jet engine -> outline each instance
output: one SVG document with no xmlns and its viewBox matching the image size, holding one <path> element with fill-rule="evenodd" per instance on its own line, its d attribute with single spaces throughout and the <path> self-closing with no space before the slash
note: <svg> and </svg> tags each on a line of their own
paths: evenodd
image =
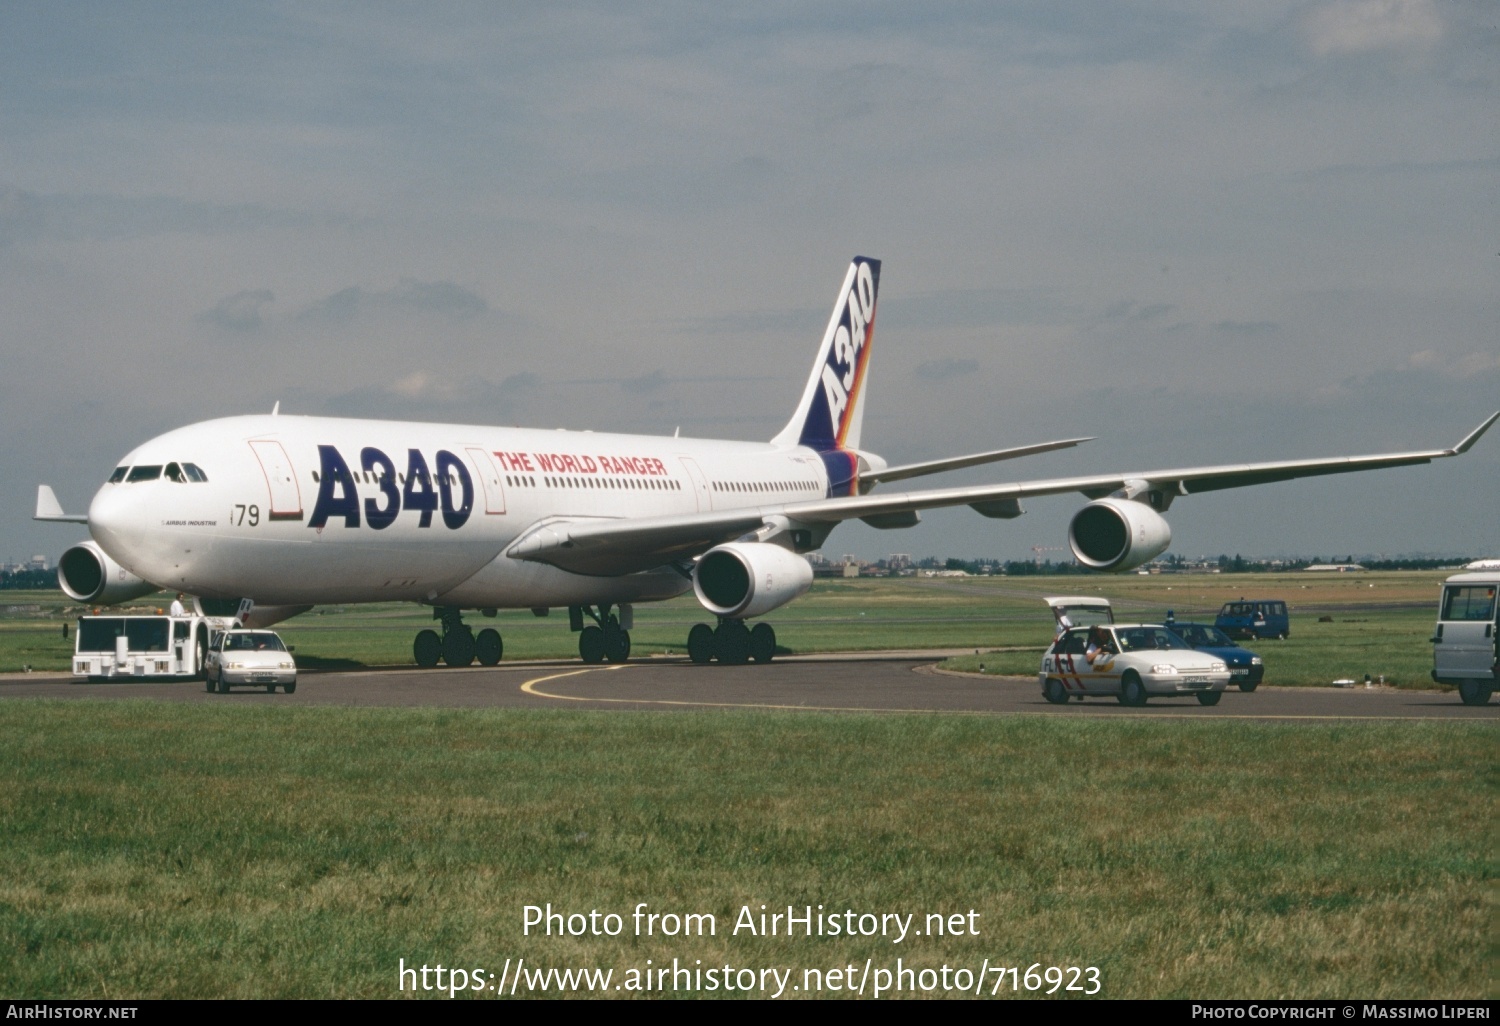
<svg viewBox="0 0 1500 1026">
<path fill-rule="evenodd" d="M 799 597 L 809 589 L 813 580 L 812 568 L 806 559 L 778 545 L 758 542 L 731 542 L 717 546 L 699 560 L 694 576 L 694 589 L 700 603 L 709 611 L 721 617 L 739 619 L 761 615 Z"/>
<path fill-rule="evenodd" d="M 1069 527 L 1069 545 L 1080 563 L 1095 570 L 1106 571 L 1130 570 L 1166 551 L 1171 541 L 1171 528 L 1163 517 L 1144 503 L 1124 499 L 1106 498 L 1089 503 L 1074 516 Z"/>
<path fill-rule="evenodd" d="M 57 575 L 60 589 L 71 598 L 83 603 L 115 604 L 158 591 L 158 586 L 141 579 L 111 560 L 94 541 L 88 540 L 73 546 L 64 552 L 59 560 Z"/>
</svg>

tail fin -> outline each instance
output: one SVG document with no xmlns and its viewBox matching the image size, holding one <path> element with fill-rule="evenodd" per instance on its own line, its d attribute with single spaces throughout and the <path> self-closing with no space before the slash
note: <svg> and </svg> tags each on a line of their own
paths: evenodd
<svg viewBox="0 0 1500 1026">
<path fill-rule="evenodd" d="M 881 261 L 855 256 L 848 270 L 811 373 L 794 416 L 771 442 L 781 445 L 805 445 L 821 451 L 858 447 L 862 425 L 867 371 L 873 332 Z"/>
</svg>

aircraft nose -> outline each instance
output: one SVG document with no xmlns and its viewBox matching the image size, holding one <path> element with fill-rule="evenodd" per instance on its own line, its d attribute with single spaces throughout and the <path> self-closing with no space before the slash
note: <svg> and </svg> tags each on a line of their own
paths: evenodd
<svg viewBox="0 0 1500 1026">
<path fill-rule="evenodd" d="M 130 552 L 140 544 L 146 525 L 140 497 L 130 486 L 105 484 L 96 494 L 90 504 L 88 514 L 88 526 L 93 539 L 113 558 L 124 565 L 131 565 Z"/>
</svg>

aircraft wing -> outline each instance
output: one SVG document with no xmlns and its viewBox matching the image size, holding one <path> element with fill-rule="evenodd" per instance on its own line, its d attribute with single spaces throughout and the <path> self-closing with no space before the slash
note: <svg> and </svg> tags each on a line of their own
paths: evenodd
<svg viewBox="0 0 1500 1026">
<path fill-rule="evenodd" d="M 836 498 L 654 518 L 546 522 L 525 533 L 506 551 L 511 558 L 547 563 L 575 573 L 616 576 L 693 558 L 714 546 L 768 527 L 825 524 L 860 518 L 881 526 L 910 526 L 919 510 L 968 505 L 985 516 L 1009 518 L 1020 514 L 1020 498 L 1077 492 L 1093 499 L 1119 492 L 1134 496 L 1154 489 L 1170 497 L 1301 478 L 1426 463 L 1466 452 L 1500 416 L 1497 411 L 1453 448 L 1348 457 L 1169 469 Z"/>
</svg>

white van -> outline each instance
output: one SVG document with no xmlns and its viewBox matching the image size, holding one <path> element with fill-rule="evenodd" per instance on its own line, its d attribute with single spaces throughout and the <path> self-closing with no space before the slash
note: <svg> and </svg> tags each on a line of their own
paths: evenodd
<svg viewBox="0 0 1500 1026">
<path fill-rule="evenodd" d="M 1500 587 L 1500 571 L 1481 571 L 1455 575 L 1445 581 L 1441 593 L 1438 620 L 1432 641 L 1434 648 L 1433 681 L 1458 686 L 1461 699 L 1466 705 L 1482 705 L 1488 702 L 1496 684 L 1497 634 L 1497 591 Z"/>
</svg>

